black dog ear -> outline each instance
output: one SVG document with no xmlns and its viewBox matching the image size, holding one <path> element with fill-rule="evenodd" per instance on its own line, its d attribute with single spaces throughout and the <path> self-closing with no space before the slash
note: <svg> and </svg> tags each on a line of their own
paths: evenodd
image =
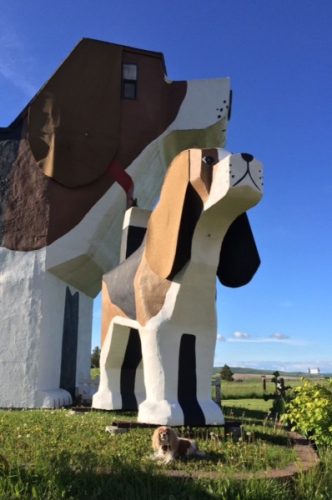
<svg viewBox="0 0 332 500">
<path fill-rule="evenodd" d="M 203 203 L 201 198 L 191 184 L 188 184 L 185 196 L 181 217 L 180 226 L 176 248 L 176 253 L 174 259 L 172 269 L 167 279 L 173 279 L 174 277 L 184 266 L 191 258 L 191 247 L 194 231 L 203 209 Z"/>
<path fill-rule="evenodd" d="M 232 223 L 227 232 L 221 247 L 219 265 L 218 264 L 217 276 L 222 284 L 229 287 L 239 287 L 245 285 L 250 281 L 260 265 L 260 259 L 254 239 L 246 213 L 243 213 Z"/>
</svg>

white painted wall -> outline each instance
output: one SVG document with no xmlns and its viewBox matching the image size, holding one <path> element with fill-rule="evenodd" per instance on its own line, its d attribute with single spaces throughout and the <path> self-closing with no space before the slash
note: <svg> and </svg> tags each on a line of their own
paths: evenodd
<svg viewBox="0 0 332 500">
<path fill-rule="evenodd" d="M 0 407 L 33 407 L 35 403 L 36 391 L 38 383 L 38 367 L 40 344 L 40 334 L 42 319 L 42 294 L 43 290 L 42 279 L 45 267 L 45 250 L 34 252 L 14 252 L 1 248 L 0 253 L 0 290 L 1 310 L 0 333 Z"/>
<path fill-rule="evenodd" d="M 0 335 L 0 407 L 32 407 L 60 405 L 71 403 L 71 398 L 66 391 L 59 391 L 65 298 L 67 284 L 61 281 L 45 270 L 46 248 L 33 252 L 17 252 L 0 248 L 0 286 L 1 308 Z M 90 379 L 89 369 L 90 365 L 92 310 L 93 300 L 80 292 L 79 303 L 79 321 L 77 371 L 77 386 Z M 71 288 L 72 293 L 77 291 Z"/>
</svg>

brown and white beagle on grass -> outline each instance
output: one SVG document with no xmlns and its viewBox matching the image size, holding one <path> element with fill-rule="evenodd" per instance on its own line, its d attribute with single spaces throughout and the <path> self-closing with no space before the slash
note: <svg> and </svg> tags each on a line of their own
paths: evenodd
<svg viewBox="0 0 332 500">
<path fill-rule="evenodd" d="M 190 425 L 223 424 L 222 410 L 210 399 L 211 376 L 216 340 L 215 283 L 216 275 L 225 286 L 237 287 L 248 283 L 258 268 L 260 261 L 245 211 L 258 203 L 262 196 L 262 164 L 249 154 L 232 154 L 222 149 L 191 149 L 182 152 L 171 163 L 162 188 L 159 202 L 150 215 L 143 243 L 118 268 L 103 276 L 103 341 L 101 357 L 101 375 L 99 391 L 93 397 L 93 407 L 108 409 L 130 409 L 139 406 L 138 421 L 166 425 Z M 142 364 L 144 373 L 143 385 Z"/>
<path fill-rule="evenodd" d="M 198 450 L 196 442 L 191 439 L 179 437 L 173 428 L 166 426 L 160 426 L 153 432 L 152 439 L 152 447 L 154 452 L 153 459 L 165 464 L 166 464 L 177 458 L 181 459 L 195 456 L 200 458 L 205 457 L 205 453 Z"/>
</svg>

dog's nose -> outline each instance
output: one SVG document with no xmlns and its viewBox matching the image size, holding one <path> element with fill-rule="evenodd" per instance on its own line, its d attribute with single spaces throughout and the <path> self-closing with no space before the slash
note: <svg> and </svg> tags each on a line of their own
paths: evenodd
<svg viewBox="0 0 332 500">
<path fill-rule="evenodd" d="M 246 153 L 242 153 L 241 155 L 244 160 L 248 163 L 252 161 L 255 158 L 250 154 Z"/>
</svg>

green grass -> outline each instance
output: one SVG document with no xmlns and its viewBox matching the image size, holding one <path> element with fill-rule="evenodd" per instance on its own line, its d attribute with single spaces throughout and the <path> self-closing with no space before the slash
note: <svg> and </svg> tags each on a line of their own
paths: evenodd
<svg viewBox="0 0 332 500">
<path fill-rule="evenodd" d="M 264 394 L 262 382 L 261 378 L 252 377 L 254 378 L 244 378 L 242 382 L 237 381 L 235 380 L 231 382 L 225 381 L 221 381 L 221 387 L 222 399 L 225 400 L 231 399 L 232 400 L 238 399 L 263 398 Z M 302 384 L 302 378 L 285 379 L 285 385 L 292 388 Z M 268 377 L 266 385 L 266 394 L 274 394 L 275 390 L 275 384 L 270 381 Z M 317 379 L 317 383 L 324 385 L 328 383 L 326 379 Z M 212 386 L 212 394 L 214 395 L 215 388 Z M 211 379 L 214 380 L 215 376 Z"/>
<path fill-rule="evenodd" d="M 150 461 L 152 429 L 132 429 L 129 433 L 112 436 L 105 432 L 105 426 L 111 424 L 114 417 L 106 413 L 92 412 L 73 414 L 69 410 L 47 411 L 36 411 L 0 412 L 1 442 L 2 454 L 13 467 L 27 466 L 42 469 L 46 462 L 51 463 L 57 455 L 70 455 L 69 462 L 76 471 L 82 466 L 81 455 L 85 456 L 85 466 L 92 468 L 102 468 L 109 467 L 113 460 L 132 463 L 144 467 L 156 466 Z M 219 470 L 219 464 L 222 469 L 230 467 L 234 470 L 256 470 L 277 465 L 275 449 L 269 457 L 270 446 L 261 439 L 262 433 L 272 434 L 261 425 L 254 430 L 261 436 L 254 440 L 254 431 L 250 428 L 250 442 L 247 442 L 247 428 L 244 429 L 242 439 L 236 443 L 231 440 L 224 442 L 222 428 L 212 428 L 217 439 L 204 439 L 207 431 L 193 430 L 200 448 L 207 453 L 207 459 L 184 462 L 171 462 L 170 468 L 183 469 Z M 295 458 L 285 438 L 284 446 L 277 460 L 287 463 Z M 251 459 L 256 455 L 265 456 L 265 461 L 261 458 L 258 463 Z M 120 413 L 121 420 L 135 418 Z M 182 434 L 186 434 L 186 429 L 182 428 Z M 240 464 L 240 454 L 243 459 Z"/>
<path fill-rule="evenodd" d="M 99 376 L 100 376 L 100 369 L 98 368 L 92 368 L 91 367 L 90 372 L 91 377 L 93 380 Z"/>
<path fill-rule="evenodd" d="M 236 400 L 222 400 L 222 406 L 225 417 L 229 419 L 237 418 L 243 421 L 249 421 L 253 419 L 263 421 L 270 419 L 270 412 L 272 405 L 272 400 L 266 401 L 262 399 L 243 399 Z"/>
<path fill-rule="evenodd" d="M 160 498 L 147 495 L 147 489 L 159 488 L 161 484 L 168 484 L 168 489 L 174 480 L 159 477 L 162 469 L 192 471 L 214 471 L 224 473 L 261 470 L 284 466 L 294 460 L 295 456 L 283 431 L 275 432 L 267 427 L 250 425 L 244 426 L 241 438 L 236 441 L 230 438 L 224 439 L 222 428 L 213 428 L 213 439 L 202 439 L 206 432 L 199 429 L 193 430 L 200 449 L 206 453 L 206 457 L 173 462 L 166 466 L 162 466 L 151 460 L 151 429 L 132 429 L 129 433 L 112 436 L 105 431 L 105 426 L 112 424 L 114 414 L 91 412 L 75 414 L 67 410 L 48 411 L 0 411 L 0 498 L 112 498 L 104 497 L 106 485 L 113 485 L 115 479 L 124 481 L 128 492 L 128 498 Z M 129 413 L 117 415 L 121 420 L 134 418 Z M 188 492 L 194 492 L 196 487 L 190 485 Z M 138 491 L 143 491 L 142 496 L 135 496 Z M 127 498 L 126 495 L 113 498 Z M 187 429 L 182 429 L 184 435 Z"/>
<path fill-rule="evenodd" d="M 0 499 L 22 498 L 27 499 L 35 498 L 45 500 L 70 499 L 165 500 L 210 499 L 277 500 L 310 500 L 314 499 L 328 500 L 332 498 L 332 453 L 330 449 L 321 450 L 321 465 L 308 473 L 282 483 L 275 480 L 234 481 L 231 473 L 238 471 L 253 471 L 284 466 L 295 458 L 284 431 L 273 428 L 273 422 L 266 420 L 272 401 L 243 398 L 239 400 L 223 400 L 223 410 L 228 419 L 240 419 L 244 424 L 240 440 L 224 439 L 222 430 L 217 428 L 207 430 L 193 429 L 200 448 L 207 453 L 206 459 L 193 459 L 173 462 L 167 466 L 157 464 L 150 459 L 151 451 L 150 444 L 152 429 L 133 429 L 126 434 L 112 436 L 105 431 L 105 426 L 110 425 L 114 419 L 133 420 L 133 413 L 111 413 L 93 412 L 74 414 L 67 410 L 0 411 Z M 223 478 L 214 480 L 199 479 L 195 480 L 167 477 L 162 472 L 166 470 L 213 471 L 223 473 Z M 204 439 L 211 430 L 215 434 L 209 439 Z M 186 435 L 186 428 L 181 432 Z"/>
<path fill-rule="evenodd" d="M 231 382 L 226 381 L 222 381 L 221 384 L 222 399 L 225 400 L 232 399 L 230 400 L 245 398 L 243 399 L 256 398 L 263 398 L 264 394 L 262 383 L 261 379 L 255 378 L 250 378 L 242 380 L 244 382 L 239 382 L 235 381 Z M 266 389 L 266 394 L 274 394 L 275 390 L 275 385 L 271 382 L 267 380 Z M 295 379 L 293 380 L 287 380 L 285 384 L 294 387 L 301 383 L 300 379 Z"/>
</svg>

